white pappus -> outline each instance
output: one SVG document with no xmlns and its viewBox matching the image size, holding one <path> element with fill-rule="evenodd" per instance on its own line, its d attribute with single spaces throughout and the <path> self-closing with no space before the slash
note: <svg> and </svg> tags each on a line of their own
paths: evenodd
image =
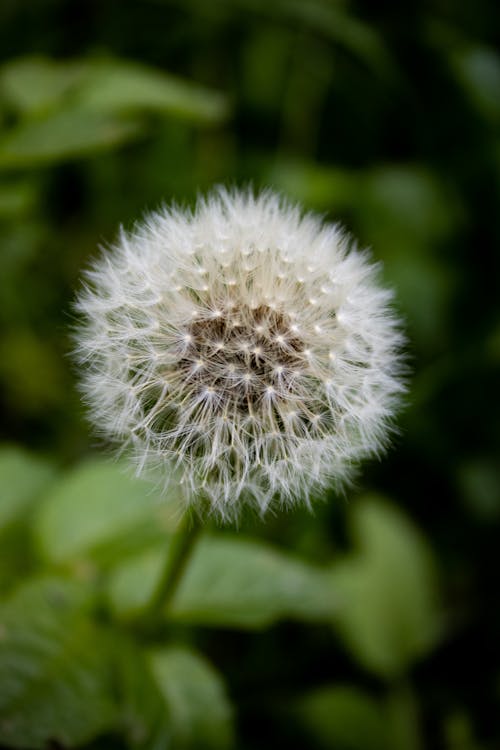
<svg viewBox="0 0 500 750">
<path fill-rule="evenodd" d="M 311 494 L 331 484 L 340 489 L 351 477 L 360 459 L 380 453 L 386 444 L 394 413 L 404 389 L 401 378 L 402 363 L 400 322 L 391 307 L 391 292 L 379 285 L 378 269 L 339 226 L 325 223 L 270 191 L 259 193 L 219 188 L 197 203 L 194 211 L 164 207 L 127 233 L 122 230 L 116 244 L 103 252 L 87 273 L 76 306 L 82 316 L 75 333 L 82 388 L 92 422 L 99 433 L 130 452 L 139 473 L 160 467 L 166 480 L 180 481 L 186 505 L 226 520 L 236 519 L 245 504 L 263 513 L 270 508 L 310 501 Z"/>
</svg>

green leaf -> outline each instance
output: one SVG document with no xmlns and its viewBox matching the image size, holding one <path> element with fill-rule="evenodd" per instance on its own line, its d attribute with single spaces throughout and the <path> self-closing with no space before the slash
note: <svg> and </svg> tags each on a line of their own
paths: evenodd
<svg viewBox="0 0 500 750">
<path fill-rule="evenodd" d="M 335 622 L 338 632 L 356 659 L 365 667 L 383 677 L 392 678 L 403 673 L 418 659 L 427 653 L 436 642 L 441 625 L 437 602 L 435 572 L 431 555 L 421 535 L 401 513 L 379 498 L 370 497 L 355 504 L 352 517 L 353 532 L 357 543 L 357 551 L 335 565 L 332 571 L 332 584 L 337 592 L 339 600 Z"/>
<path fill-rule="evenodd" d="M 320 748 L 343 750 L 387 750 L 389 745 L 387 728 L 384 718 L 382 705 L 370 696 L 355 687 L 344 685 L 332 685 L 315 690 L 303 697 L 295 706 L 295 716 Z"/>
<path fill-rule="evenodd" d="M 170 718 L 167 707 L 154 678 L 146 655 L 137 643 L 123 636 L 119 636 L 117 642 L 118 685 L 121 708 L 119 720 L 119 726 L 127 741 L 127 746 L 139 750 L 156 750 L 156 748 L 168 748 L 170 740 Z"/>
<path fill-rule="evenodd" d="M 121 669 L 119 682 L 123 705 L 121 723 L 130 747 L 144 750 L 153 750 L 157 748 L 216 750 L 225 750 L 233 745 L 233 720 L 232 709 L 221 677 L 211 665 L 198 653 L 185 647 L 171 646 L 150 651 L 142 651 L 129 641 L 120 644 L 120 659 Z"/>
<path fill-rule="evenodd" d="M 172 647 L 168 649 L 152 651 L 148 656 L 149 665 L 170 716 L 171 748 L 200 748 L 200 750 L 223 750 L 232 746 L 232 710 L 221 678 L 212 666 L 201 656 L 186 648 Z"/>
<path fill-rule="evenodd" d="M 105 113 L 112 113 L 145 110 L 169 114 L 178 117 L 206 123 L 219 122 L 228 115 L 228 102 L 224 95 L 220 93 L 161 71 L 131 62 L 110 59 L 90 63 L 86 77 L 78 92 L 77 100 L 83 109 Z"/>
<path fill-rule="evenodd" d="M 451 54 L 451 63 L 456 75 L 470 99 L 480 113 L 496 124 L 500 121 L 500 57 L 495 49 L 491 47 L 477 45 L 471 46 Z"/>
<path fill-rule="evenodd" d="M 31 581 L 20 588 L 0 607 L 0 673 L 2 677 L 0 692 L 0 743 L 10 747 L 29 748 L 45 748 L 51 740 L 68 747 L 82 744 L 113 725 L 116 717 L 110 660 L 110 643 L 107 637 L 93 625 L 86 615 L 89 604 L 87 591 L 74 582 L 52 578 Z"/>
<path fill-rule="evenodd" d="M 108 584 L 108 592 L 110 604 L 115 614 L 122 618 L 132 618 L 143 611 L 152 597 L 161 576 L 162 564 L 167 554 L 167 543 L 153 546 L 129 558 L 113 569 Z"/>
<path fill-rule="evenodd" d="M 40 56 L 31 56 L 9 61 L 0 68 L 0 93 L 11 107 L 22 114 L 32 114 L 52 108 L 60 103 L 63 98 L 71 89 L 81 76 L 85 64 L 80 61 L 56 61 Z"/>
<path fill-rule="evenodd" d="M 431 254 L 436 243 L 447 237 L 456 228 L 461 216 L 456 196 L 433 171 L 421 166 L 412 164 L 394 165 L 388 164 L 363 173 L 357 202 L 354 206 L 367 237 L 389 257 L 397 253 L 406 255 L 410 252 Z"/>
<path fill-rule="evenodd" d="M 47 114 L 42 117 L 19 123 L 0 139 L 0 168 L 14 168 L 31 167 L 53 163 L 64 160 L 89 155 L 114 148 L 140 135 L 143 127 L 139 119 L 122 116 L 107 112 L 88 111 L 79 107 Z"/>
<path fill-rule="evenodd" d="M 335 609 L 335 598 L 327 575 L 321 570 L 261 543 L 228 536 L 213 536 L 201 539 L 173 600 L 169 614 L 174 619 L 200 624 L 242 627 L 265 627 L 279 618 L 290 617 L 311 621 L 328 619 Z"/>
<path fill-rule="evenodd" d="M 24 117 L 0 138 L 0 169 L 28 168 L 85 156 L 112 149 L 141 135 L 146 125 L 145 114 L 151 112 L 204 123 L 212 123 L 222 121 L 228 115 L 228 103 L 226 98 L 218 92 L 140 64 L 118 60 L 74 60 L 56 61 L 44 58 L 30 57 L 10 62 L 0 70 L 0 93 Z"/>
<path fill-rule="evenodd" d="M 308 621 L 329 621 L 335 609 L 336 600 L 328 573 L 261 543 L 224 535 L 208 535 L 201 538 L 194 550 L 167 614 L 169 618 L 183 623 L 243 628 L 262 628 L 281 618 L 291 617 Z M 165 546 L 160 545 L 136 556 L 114 570 L 109 582 L 110 605 L 118 616 L 130 617 L 139 613 L 147 604 L 155 588 L 166 553 Z"/>
<path fill-rule="evenodd" d="M 354 171 L 338 168 L 327 167 L 311 161 L 294 158 L 280 158 L 273 163 L 266 175 L 267 181 L 281 189 L 294 198 L 323 211 L 345 211 L 351 209 L 358 199 L 359 193 L 359 177 Z"/>
<path fill-rule="evenodd" d="M 447 331 L 449 306 L 457 281 L 456 269 L 446 264 L 439 250 L 443 242 L 460 226 L 463 215 L 456 194 L 434 172 L 418 165 L 387 165 L 361 173 L 356 198 L 352 206 L 362 238 L 372 246 L 376 257 L 385 261 L 384 271 L 388 282 L 397 290 L 398 300 L 408 321 L 411 339 L 424 351 L 442 350 Z"/>
<path fill-rule="evenodd" d="M 145 110 L 169 114 L 173 116 L 205 123 L 219 122 L 228 115 L 229 109 L 227 98 L 219 92 L 160 70 L 135 62 L 111 58 L 55 60 L 38 56 L 31 56 L 7 62 L 0 70 L 0 93 L 13 108 L 19 112 L 30 116 L 59 108 L 76 108 L 90 112 L 114 114 L 132 110 L 136 111 Z"/>
<path fill-rule="evenodd" d="M 163 538 L 173 527 L 172 504 L 158 493 L 150 483 L 134 478 L 120 465 L 94 460 L 77 467 L 62 478 L 46 496 L 35 521 L 35 536 L 41 551 L 46 558 L 54 563 L 78 559 L 104 560 L 122 556 L 125 550 L 130 551 L 154 539 Z"/>
<path fill-rule="evenodd" d="M 19 521 L 12 524 L 2 531 L 0 543 L 1 544 L 0 565 L 0 597 L 18 585 L 20 580 L 34 573 L 37 569 L 39 561 L 33 548 L 33 542 L 30 527 L 25 523 Z"/>
<path fill-rule="evenodd" d="M 47 461 L 34 456 L 20 448 L 7 445 L 0 448 L 0 531 L 22 515 L 43 492 L 53 480 L 55 475 L 55 467 Z"/>
</svg>

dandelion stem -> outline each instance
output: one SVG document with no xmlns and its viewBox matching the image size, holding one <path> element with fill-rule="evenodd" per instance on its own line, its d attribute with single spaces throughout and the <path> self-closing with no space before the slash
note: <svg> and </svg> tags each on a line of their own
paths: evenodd
<svg viewBox="0 0 500 750">
<path fill-rule="evenodd" d="M 187 513 L 180 527 L 169 542 L 162 571 L 148 609 L 151 619 L 156 619 L 170 604 L 182 578 L 201 529 L 201 525 L 199 521 Z"/>
</svg>

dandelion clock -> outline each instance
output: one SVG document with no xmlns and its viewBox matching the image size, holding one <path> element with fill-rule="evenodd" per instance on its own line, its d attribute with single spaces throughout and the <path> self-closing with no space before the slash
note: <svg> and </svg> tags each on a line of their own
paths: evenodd
<svg viewBox="0 0 500 750">
<path fill-rule="evenodd" d="M 104 251 L 88 272 L 76 305 L 83 318 L 76 331 L 82 388 L 96 431 L 132 456 L 139 474 L 155 469 L 167 481 L 179 482 L 186 506 L 232 521 L 246 505 L 262 514 L 272 508 L 310 502 L 311 495 L 328 486 L 343 487 L 362 459 L 382 452 L 401 393 L 401 326 L 391 307 L 391 292 L 379 285 L 378 269 L 338 225 L 329 224 L 272 193 L 219 189 L 198 202 L 193 211 L 167 207 L 151 214 L 130 233 L 122 231 L 115 245 Z"/>
</svg>

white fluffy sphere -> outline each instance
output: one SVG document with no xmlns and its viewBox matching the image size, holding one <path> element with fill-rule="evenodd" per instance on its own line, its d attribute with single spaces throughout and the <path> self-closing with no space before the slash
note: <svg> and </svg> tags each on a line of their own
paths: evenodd
<svg viewBox="0 0 500 750">
<path fill-rule="evenodd" d="M 264 512 L 271 506 L 310 501 L 310 494 L 329 484 L 341 487 L 361 459 L 380 452 L 386 441 L 394 411 L 402 391 L 399 321 L 390 308 L 391 293 L 378 284 L 377 269 L 337 225 L 326 224 L 274 194 L 219 190 L 198 202 L 194 212 L 169 207 L 151 215 L 130 234 L 122 232 L 117 243 L 93 264 L 76 304 L 83 317 L 76 333 L 78 362 L 82 365 L 82 386 L 94 426 L 103 435 L 129 450 L 141 472 L 160 467 L 166 479 L 180 480 L 186 504 L 225 519 L 235 519 L 245 504 Z"/>
</svg>

